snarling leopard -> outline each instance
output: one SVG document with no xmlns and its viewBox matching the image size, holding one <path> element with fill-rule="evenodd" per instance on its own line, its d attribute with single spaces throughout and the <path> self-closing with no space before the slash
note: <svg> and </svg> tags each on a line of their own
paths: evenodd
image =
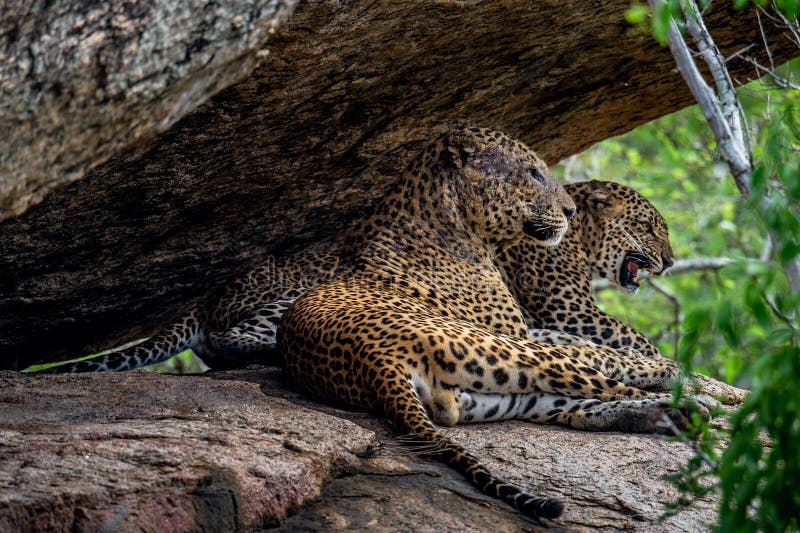
<svg viewBox="0 0 800 533">
<path fill-rule="evenodd" d="M 601 345 L 626 353 L 633 353 L 651 357 L 662 357 L 657 347 L 643 334 L 602 311 L 593 298 L 592 280 L 604 279 L 627 294 L 635 294 L 645 276 L 662 274 L 674 264 L 674 253 L 670 245 L 667 224 L 657 209 L 634 189 L 617 183 L 593 181 L 569 184 L 565 188 L 576 203 L 577 211 L 566 234 L 558 246 L 543 246 L 529 239 L 502 247 L 494 261 L 501 269 L 507 284 L 524 311 L 530 334 L 535 339 L 570 345 Z M 744 401 L 746 391 L 694 372 L 695 390 L 714 397 L 725 403 L 736 404 Z"/>
</svg>

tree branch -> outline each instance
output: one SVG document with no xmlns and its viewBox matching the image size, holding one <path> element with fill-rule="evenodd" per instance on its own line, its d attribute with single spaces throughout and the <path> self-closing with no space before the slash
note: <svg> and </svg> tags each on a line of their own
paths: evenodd
<svg viewBox="0 0 800 533">
<path fill-rule="evenodd" d="M 788 89 L 796 91 L 800 91 L 800 86 L 793 83 L 791 81 L 776 74 L 768 67 L 762 65 L 754 59 L 746 55 L 742 55 L 741 58 L 754 66 L 759 74 L 762 76 L 768 76 L 772 84 L 777 87 L 783 89 Z"/>
<path fill-rule="evenodd" d="M 752 175 L 752 167 L 749 159 L 741 147 L 737 145 L 735 137 L 721 109 L 716 96 L 714 92 L 705 81 L 697 66 L 687 45 L 674 19 L 670 19 L 669 29 L 667 34 L 668 44 L 676 63 L 678 70 L 684 79 L 690 91 L 697 101 L 716 138 L 718 146 L 723 156 L 730 166 L 736 184 L 742 194 L 748 195 L 751 189 Z M 654 12 L 664 4 L 664 0 L 648 0 Z"/>
<path fill-rule="evenodd" d="M 709 68 L 714 80 L 719 100 L 719 106 L 734 138 L 735 144 L 746 150 L 745 154 L 748 158 L 749 166 L 752 167 L 752 150 L 747 128 L 742 125 L 744 121 L 744 113 L 739 100 L 736 95 L 735 88 L 726 66 L 725 60 L 707 29 L 703 21 L 702 15 L 693 0 L 685 0 L 682 4 L 682 9 L 686 23 L 686 28 L 696 44 L 704 61 Z"/>
<path fill-rule="evenodd" d="M 677 356 L 677 351 L 680 338 L 680 332 L 677 327 L 682 321 L 682 308 L 680 299 L 673 292 L 654 280 L 650 280 L 650 286 L 668 300 L 673 309 L 673 319 L 660 331 L 655 335 L 654 340 L 657 340 L 667 333 L 671 330 L 673 335 L 673 348 L 675 352 L 675 356 Z"/>
<path fill-rule="evenodd" d="M 772 3 L 774 10 L 774 15 L 770 13 L 760 6 L 758 6 L 758 10 L 766 16 L 776 22 L 776 26 L 786 29 L 790 32 L 792 37 L 799 47 L 800 45 L 800 25 L 795 21 L 789 21 L 779 8 L 778 10 L 774 2 Z M 759 20 L 760 22 L 760 15 Z"/>
<path fill-rule="evenodd" d="M 699 257 L 682 260 L 677 260 L 673 266 L 665 273 L 669 275 L 681 274 L 687 272 L 706 270 L 718 270 L 733 262 L 735 260 L 727 257 Z"/>
<path fill-rule="evenodd" d="M 711 36 L 702 24 L 702 17 L 693 0 L 683 0 L 681 4 L 687 29 L 697 44 L 714 77 L 718 93 L 714 93 L 701 74 L 675 20 L 671 18 L 667 34 L 668 44 L 677 65 L 678 69 L 698 103 L 713 132 L 722 156 L 728 164 L 738 188 L 743 196 L 749 196 L 752 189 L 752 178 L 753 166 L 749 148 L 749 136 L 738 130 L 743 126 L 735 116 L 741 109 L 722 55 L 718 52 Z M 796 257 L 783 268 L 793 293 L 800 291 L 800 257 Z M 665 4 L 664 0 L 649 0 L 652 9 L 656 11 Z M 768 199 L 766 193 L 758 200 L 763 208 L 768 208 Z M 769 238 L 773 243 L 773 248 L 778 248 L 776 235 L 769 231 Z M 739 111 L 733 114 L 733 106 Z M 747 138 L 748 145 L 744 146 Z"/>
<path fill-rule="evenodd" d="M 734 259 L 726 257 L 697 257 L 693 258 L 680 260 L 675 261 L 674 265 L 665 273 L 668 275 L 678 275 L 692 272 L 714 270 L 718 270 L 733 262 Z M 595 292 L 607 289 L 612 288 L 611 283 L 606 279 L 592 281 L 592 285 Z"/>
</svg>

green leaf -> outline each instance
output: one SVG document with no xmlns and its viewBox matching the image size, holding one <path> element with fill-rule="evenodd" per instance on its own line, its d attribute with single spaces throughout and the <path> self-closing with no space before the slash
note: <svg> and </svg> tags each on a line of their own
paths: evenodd
<svg viewBox="0 0 800 533">
<path fill-rule="evenodd" d="M 783 244 L 778 252 L 778 257 L 782 264 L 787 264 L 800 254 L 800 244 L 790 241 Z"/>
<path fill-rule="evenodd" d="M 717 305 L 714 322 L 715 327 L 721 331 L 725 339 L 731 347 L 735 347 L 739 345 L 739 337 L 733 318 L 733 307 L 730 301 L 724 300 Z"/>
<path fill-rule="evenodd" d="M 636 5 L 626 10 L 624 16 L 626 21 L 632 24 L 640 24 L 646 21 L 649 11 L 647 7 L 642 5 Z"/>
<path fill-rule="evenodd" d="M 658 6 L 652 19 L 651 26 L 653 34 L 657 41 L 662 45 L 667 45 L 667 35 L 669 30 L 672 17 L 671 11 L 668 5 L 664 4 Z"/>
<path fill-rule="evenodd" d="M 754 169 L 752 173 L 752 185 L 753 189 L 762 189 L 766 182 L 766 172 L 765 168 L 763 164 L 758 164 Z"/>
<path fill-rule="evenodd" d="M 751 285 L 747 287 L 746 294 L 746 302 L 751 312 L 759 324 L 765 329 L 768 329 L 773 325 L 771 313 L 763 298 L 762 294 L 757 287 Z"/>
</svg>

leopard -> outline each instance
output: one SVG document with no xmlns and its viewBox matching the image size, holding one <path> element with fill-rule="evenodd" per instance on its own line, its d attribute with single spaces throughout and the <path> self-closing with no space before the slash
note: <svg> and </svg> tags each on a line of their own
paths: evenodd
<svg viewBox="0 0 800 533">
<path fill-rule="evenodd" d="M 567 184 L 565 188 L 576 203 L 577 210 L 561 243 L 557 246 L 544 246 L 529 240 L 502 247 L 495 259 L 509 287 L 522 308 L 532 338 L 554 343 L 574 345 L 602 345 L 620 352 L 659 358 L 663 355 L 648 337 L 600 309 L 595 300 L 592 281 L 603 280 L 632 296 L 651 275 L 663 275 L 674 265 L 675 256 L 670 243 L 668 226 L 663 216 L 653 204 L 631 187 L 611 181 L 592 180 Z M 689 389 L 714 397 L 727 405 L 736 405 L 744 401 L 747 391 L 693 371 Z"/>
<path fill-rule="evenodd" d="M 561 337 L 576 343 L 578 338 L 615 349 L 629 349 L 650 357 L 660 356 L 658 349 L 646 336 L 602 311 L 594 299 L 592 282 L 603 278 L 626 294 L 636 294 L 642 282 L 651 275 L 662 275 L 673 265 L 675 255 L 670 244 L 668 228 L 663 216 L 647 199 L 632 188 L 615 182 L 593 180 L 586 182 L 571 183 L 564 186 L 578 208 L 565 236 L 557 247 L 542 246 L 528 241 L 500 249 L 495 261 L 503 273 L 507 283 L 525 312 L 526 320 L 534 337 L 539 335 L 538 330 L 559 331 L 573 337 Z"/>
<path fill-rule="evenodd" d="M 543 246 L 555 246 L 563 239 L 577 205 L 539 157 L 528 146 L 497 131 L 470 127 L 451 130 L 432 142 L 401 176 L 377 205 L 344 239 L 344 254 L 350 258 L 331 279 L 315 286 L 292 302 L 278 323 L 277 341 L 281 367 L 293 386 L 316 400 L 349 408 L 373 410 L 387 418 L 405 441 L 419 445 L 422 454 L 454 468 L 481 491 L 534 518 L 558 518 L 565 509 L 561 500 L 534 495 L 492 474 L 475 455 L 449 438 L 438 426 L 451 427 L 460 423 L 518 419 L 560 424 L 581 429 L 671 433 L 687 424 L 684 412 L 673 407 L 671 395 L 660 392 L 678 378 L 681 368 L 674 361 L 629 353 L 623 357 L 616 350 L 598 345 L 561 345 L 530 339 L 522 305 L 515 299 L 495 260 L 500 249 L 527 239 Z M 705 406 L 713 405 L 713 399 L 696 397 Z"/>
<path fill-rule="evenodd" d="M 630 295 L 638 292 L 641 274 L 663 274 L 674 262 L 667 225 L 662 215 L 647 199 L 632 188 L 615 182 L 593 180 L 566 184 L 565 189 L 578 208 L 559 246 L 542 246 L 528 239 L 502 247 L 494 260 L 522 308 L 531 338 L 545 342 L 569 345 L 602 345 L 625 353 L 634 352 L 650 357 L 661 357 L 659 350 L 646 336 L 601 310 L 594 300 L 591 282 L 602 278 Z M 222 294 L 214 293 L 154 337 L 137 346 L 109 352 L 98 358 L 51 367 L 43 372 L 124 371 L 161 362 L 190 347 L 207 365 L 216 370 L 233 369 L 255 364 L 276 364 L 276 333 L 279 320 L 295 299 L 317 284 L 332 279 L 342 260 L 341 243 L 334 239 L 316 243 L 300 252 L 276 260 L 272 258 L 231 283 Z M 726 404 L 740 404 L 746 396 L 746 391 L 698 373 L 692 373 L 693 386 L 691 390 L 712 396 Z"/>
<path fill-rule="evenodd" d="M 539 341 L 569 345 L 602 345 L 624 353 L 634 352 L 648 357 L 663 357 L 655 344 L 643 334 L 601 310 L 594 299 L 592 281 L 603 278 L 626 294 L 634 295 L 650 274 L 662 275 L 674 264 L 675 256 L 670 243 L 667 223 L 656 207 L 633 188 L 615 182 L 593 180 L 566 184 L 564 188 L 576 204 L 576 212 L 558 246 L 542 245 L 528 239 L 502 246 L 494 259 L 507 285 L 522 308 L 530 337 Z M 247 332 L 240 325 L 230 333 L 229 349 L 220 353 L 221 361 L 207 361 L 214 366 L 274 362 L 275 336 L 282 312 L 297 294 L 333 277 L 342 257 L 341 242 L 323 241 L 307 249 L 283 259 L 279 266 L 260 270 L 258 287 L 247 289 L 262 295 L 282 290 L 278 306 L 262 307 L 261 313 L 268 312 L 268 324 L 254 320 Z M 689 390 L 712 396 L 724 404 L 740 404 L 746 396 L 746 391 L 698 373 L 693 373 Z M 246 352 L 252 359 L 241 356 L 246 353 L 233 343 L 240 338 L 248 339 L 249 346 L 261 348 Z M 237 295 L 234 291 L 226 299 L 241 308 Z"/>
<path fill-rule="evenodd" d="M 98 372 L 124 372 L 161 363 L 190 348 L 212 370 L 237 369 L 257 363 L 274 363 L 274 359 L 267 356 L 275 351 L 277 326 L 282 315 L 295 300 L 316 285 L 331 278 L 342 261 L 341 254 L 328 249 L 327 243 L 318 243 L 307 248 L 302 261 L 296 256 L 288 256 L 277 261 L 269 260 L 202 298 L 196 303 L 189 304 L 177 318 L 145 340 L 105 351 L 100 354 L 41 368 L 22 370 L 29 373 L 52 374 Z"/>
<path fill-rule="evenodd" d="M 494 259 L 507 285 L 522 308 L 529 336 L 538 341 L 569 345 L 602 345 L 624 353 L 634 352 L 649 357 L 661 357 L 659 350 L 646 336 L 601 310 L 595 302 L 591 282 L 603 278 L 629 295 L 637 292 L 644 273 L 663 274 L 674 262 L 667 224 L 659 211 L 646 198 L 630 187 L 610 181 L 591 181 L 565 184 L 564 188 L 576 204 L 576 212 L 558 246 L 541 245 L 527 239 L 501 247 Z M 300 296 L 313 287 L 332 278 L 343 261 L 342 243 L 335 240 L 322 240 L 296 253 L 277 259 L 273 257 L 227 286 L 225 292 L 193 307 L 179 320 L 144 344 L 92 359 L 53 367 L 44 372 L 123 371 L 160 362 L 190 347 L 213 370 L 233 369 L 255 364 L 277 365 L 277 326 L 284 312 Z M 693 390 L 713 397 L 726 404 L 740 404 L 748 392 L 698 373 L 692 373 Z"/>
<path fill-rule="evenodd" d="M 535 497 L 491 475 L 473 455 L 446 439 L 432 426 L 517 418 L 544 423 L 558 423 L 581 429 L 671 433 L 687 422 L 683 410 L 672 408 L 670 396 L 652 391 L 666 389 L 679 371 L 676 363 L 639 356 L 622 358 L 615 350 L 599 346 L 568 346 L 537 342 L 528 336 L 525 311 L 519 306 L 495 261 L 499 250 L 514 243 L 535 242 L 549 248 L 562 240 L 576 211 L 574 202 L 534 152 L 516 140 L 490 130 L 467 128 L 443 136 L 412 164 L 370 218 L 348 233 L 341 250 L 331 251 L 324 243 L 307 251 L 314 261 L 298 262 L 291 257 L 265 264 L 235 281 L 219 296 L 190 308 L 184 317 L 144 343 L 97 358 L 49 368 L 46 373 L 127 370 L 160 361 L 188 347 L 211 359 L 233 353 L 248 355 L 273 347 L 286 314 L 295 326 L 281 339 L 289 347 L 294 334 L 313 331 L 305 307 L 328 291 L 337 296 L 321 307 L 312 305 L 312 314 L 337 307 L 337 317 L 321 322 L 327 329 L 302 345 L 324 342 L 338 358 L 289 349 L 282 364 L 301 390 L 326 401 L 382 411 L 404 433 L 426 447 L 427 454 L 456 468 L 485 493 L 500 498 L 531 516 L 557 517 L 564 507 L 557 500 Z M 367 318 L 369 327 L 378 319 L 381 325 L 373 332 L 334 327 L 344 319 Z M 364 348 L 376 349 L 376 343 L 388 353 L 373 365 Z M 454 383 L 437 376 L 443 371 L 461 376 L 463 383 Z M 316 363 L 327 380 L 308 382 Z M 418 366 L 410 379 L 400 370 Z M 309 329 L 296 328 L 298 315 Z M 364 315 L 366 302 L 375 307 Z"/>
</svg>

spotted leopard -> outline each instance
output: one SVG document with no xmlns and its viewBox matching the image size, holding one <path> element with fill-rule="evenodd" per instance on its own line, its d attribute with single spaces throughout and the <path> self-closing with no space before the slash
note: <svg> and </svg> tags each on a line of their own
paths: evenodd
<svg viewBox="0 0 800 533">
<path fill-rule="evenodd" d="M 322 399 L 384 411 L 400 430 L 427 446 L 428 454 L 455 467 L 486 493 L 502 499 L 528 514 L 552 517 L 562 512 L 560 502 L 534 497 L 492 476 L 473 456 L 438 433 L 427 413 L 439 424 L 518 418 L 564 424 L 581 429 L 668 432 L 685 422 L 681 412 L 671 409 L 669 397 L 642 389 L 667 387 L 678 371 L 671 361 L 632 356 L 623 358 L 607 347 L 557 346 L 529 340 L 523 313 L 493 261 L 498 249 L 527 237 L 549 246 L 560 240 L 574 211 L 574 203 L 531 150 L 499 133 L 475 128 L 451 132 L 435 142 L 401 179 L 372 215 L 348 236 L 344 254 L 321 251 L 312 267 L 285 261 L 259 268 L 236 282 L 209 312 L 201 305 L 172 327 L 143 344 L 93 360 L 57 367 L 50 371 L 122 370 L 155 362 L 186 347 L 196 347 L 203 357 L 229 352 L 256 353 L 274 342 L 274 326 L 287 308 L 281 338 L 285 368 L 303 390 Z"/>
<path fill-rule="evenodd" d="M 627 353 L 634 351 L 649 357 L 661 357 L 658 349 L 647 337 L 599 309 L 594 300 L 591 280 L 603 278 L 630 294 L 639 289 L 638 276 L 643 270 L 659 275 L 674 263 L 666 223 L 655 207 L 635 190 L 620 184 L 593 180 L 564 186 L 578 208 L 558 246 L 544 246 L 528 239 L 501 247 L 494 259 L 507 285 L 522 308 L 531 338 L 545 342 L 568 345 L 602 345 Z M 280 318 L 295 299 L 320 283 L 332 279 L 342 262 L 341 241 L 324 241 L 288 257 L 268 261 L 231 284 L 219 299 L 191 309 L 181 320 L 143 344 L 91 360 L 54 367 L 48 372 L 122 371 L 162 361 L 186 348 L 191 348 L 213 369 L 232 368 L 252 363 L 275 364 L 276 333 Z M 745 398 L 745 391 L 699 374 L 693 374 L 699 385 L 696 390 L 727 403 L 739 403 Z"/>
<path fill-rule="evenodd" d="M 628 294 L 635 294 L 645 273 L 659 275 L 674 264 L 674 253 L 670 245 L 667 224 L 657 209 L 634 189 L 617 183 L 593 181 L 569 184 L 565 188 L 576 203 L 577 211 L 564 238 L 558 246 L 544 246 L 528 240 L 502 247 L 495 260 L 514 296 L 523 309 L 532 338 L 560 344 L 581 345 L 597 344 L 618 350 L 623 354 L 633 352 L 649 357 L 662 357 L 657 347 L 643 334 L 602 311 L 593 298 L 592 280 L 604 279 Z M 695 372 L 693 389 L 733 405 L 744 400 L 746 391 Z"/>
<path fill-rule="evenodd" d="M 452 466 L 482 491 L 532 516 L 559 517 L 564 506 L 557 500 L 533 496 L 491 474 L 475 456 L 443 435 L 434 425 L 516 418 L 567 425 L 584 429 L 669 432 L 686 422 L 681 412 L 670 408 L 670 396 L 647 391 L 666 387 L 678 376 L 678 365 L 664 358 L 649 358 L 632 353 L 622 358 L 615 350 L 600 346 L 563 346 L 530 340 L 523 313 L 494 261 L 498 249 L 526 238 L 547 246 L 559 243 L 575 210 L 575 204 L 538 157 L 524 145 L 498 132 L 472 128 L 450 132 L 434 142 L 398 181 L 373 212 L 345 238 L 344 255 L 352 258 L 333 278 L 309 290 L 289 307 L 278 325 L 278 350 L 284 371 L 299 389 L 322 401 L 375 410 L 389 418 L 397 431 L 424 447 L 425 454 Z"/>
<path fill-rule="evenodd" d="M 657 348 L 646 336 L 602 311 L 595 302 L 591 282 L 595 279 L 605 279 L 628 294 L 636 294 L 645 271 L 659 276 L 674 263 L 674 253 L 670 245 L 667 224 L 656 208 L 634 189 L 617 183 L 593 180 L 564 186 L 578 208 L 561 242 L 556 246 L 542 245 L 527 239 L 501 247 L 494 259 L 507 285 L 523 310 L 529 334 L 534 340 L 566 345 L 600 345 L 615 349 L 624 354 L 634 352 L 649 357 L 662 357 Z M 231 332 L 230 350 L 205 354 L 222 358 L 207 360 L 214 368 L 239 363 L 261 363 L 274 361 L 275 335 L 280 317 L 293 296 L 333 277 L 341 261 L 341 242 L 321 242 L 308 249 L 256 271 L 261 273 L 256 282 L 228 294 L 229 308 L 241 308 L 239 293 L 274 294 L 284 290 L 278 305 L 260 308 L 262 313 L 267 312 L 267 320 L 253 319 Z M 726 403 L 741 403 L 747 392 L 695 372 L 695 391 L 710 395 Z M 249 341 L 253 349 L 247 352 L 235 345 L 236 339 Z"/>
</svg>

